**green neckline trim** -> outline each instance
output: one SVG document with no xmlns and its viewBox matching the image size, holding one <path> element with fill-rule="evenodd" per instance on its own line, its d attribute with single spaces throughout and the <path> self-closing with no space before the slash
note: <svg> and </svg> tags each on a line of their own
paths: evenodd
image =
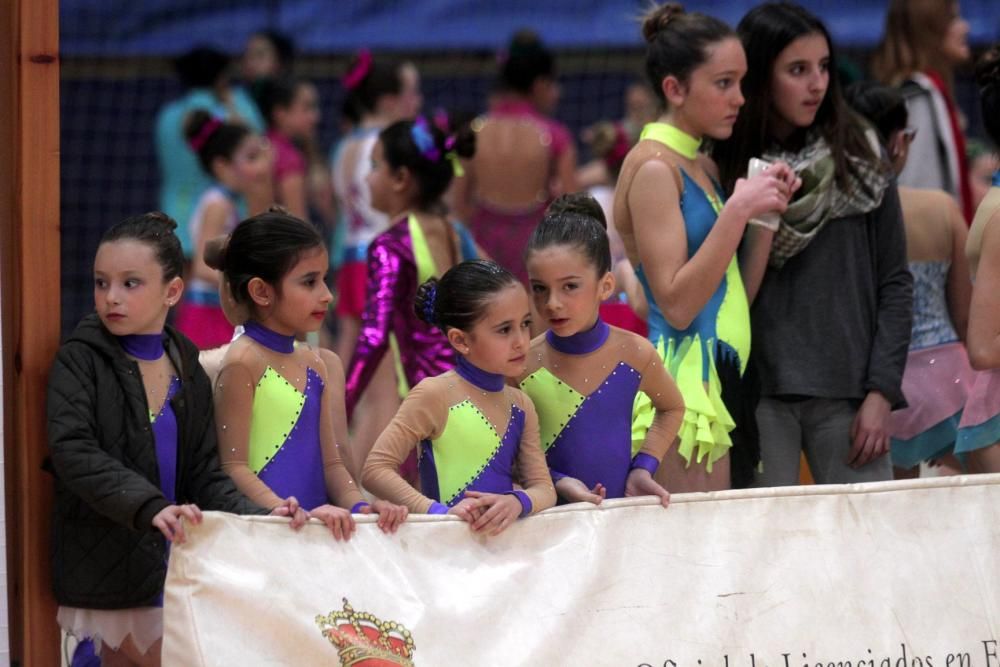
<svg viewBox="0 0 1000 667">
<path fill-rule="evenodd" d="M 649 139 L 660 142 L 689 160 L 695 159 L 701 144 L 701 140 L 691 136 L 676 127 L 664 122 L 653 122 L 645 125 L 639 139 Z"/>
</svg>

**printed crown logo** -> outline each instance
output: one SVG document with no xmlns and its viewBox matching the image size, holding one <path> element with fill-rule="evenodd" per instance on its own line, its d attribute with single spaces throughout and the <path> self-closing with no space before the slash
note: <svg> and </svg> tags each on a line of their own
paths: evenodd
<svg viewBox="0 0 1000 667">
<path fill-rule="evenodd" d="M 315 621 L 323 634 L 338 650 L 341 667 L 413 667 L 412 655 L 416 649 L 411 633 L 399 623 L 392 621 L 384 621 L 366 612 L 356 612 L 347 599 L 343 597 L 343 611 L 333 611 L 325 616 L 317 614 Z"/>
</svg>

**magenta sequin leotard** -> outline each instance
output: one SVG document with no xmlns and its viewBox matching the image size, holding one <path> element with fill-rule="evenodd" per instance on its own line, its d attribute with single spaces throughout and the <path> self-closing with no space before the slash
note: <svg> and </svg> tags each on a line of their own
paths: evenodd
<svg viewBox="0 0 1000 667">
<path fill-rule="evenodd" d="M 390 345 L 390 334 L 394 334 L 398 348 L 401 368 L 408 386 L 412 387 L 425 378 L 436 376 L 454 367 L 455 361 L 454 351 L 440 330 L 420 320 L 415 314 L 413 304 L 420 279 L 410 222 L 405 217 L 374 239 L 368 250 L 368 277 L 366 301 L 360 331 L 354 353 L 347 371 L 345 401 L 349 417 Z M 471 259 L 475 252 L 467 231 L 453 222 L 460 240 L 462 259 Z M 425 243 L 421 238 L 416 243 Z"/>
</svg>

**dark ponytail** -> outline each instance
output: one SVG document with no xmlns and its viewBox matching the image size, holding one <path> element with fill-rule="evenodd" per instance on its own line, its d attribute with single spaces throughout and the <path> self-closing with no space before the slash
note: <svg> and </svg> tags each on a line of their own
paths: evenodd
<svg viewBox="0 0 1000 667">
<path fill-rule="evenodd" d="M 220 157 L 228 161 L 232 159 L 240 142 L 252 132 L 247 126 L 215 117 L 205 110 L 199 109 L 191 112 L 185 120 L 184 133 L 189 145 L 198 157 L 200 163 L 206 174 L 212 175 L 211 167 L 214 160 Z"/>
<path fill-rule="evenodd" d="M 448 128 L 441 128 L 421 117 L 411 121 L 400 121 L 383 130 L 380 135 L 386 161 L 392 169 L 406 167 L 416 178 L 420 208 L 426 209 L 437 202 L 447 189 L 455 174 L 457 158 L 471 158 L 475 151 L 475 134 L 466 123 L 451 134 Z"/>
<path fill-rule="evenodd" d="M 520 284 L 513 274 L 494 262 L 486 260 L 471 260 L 459 263 L 447 271 L 440 279 L 432 278 L 418 287 L 413 309 L 420 320 L 439 328 L 444 333 L 453 328 L 468 332 L 483 316 L 486 306 L 496 294 L 511 286 Z"/>
</svg>

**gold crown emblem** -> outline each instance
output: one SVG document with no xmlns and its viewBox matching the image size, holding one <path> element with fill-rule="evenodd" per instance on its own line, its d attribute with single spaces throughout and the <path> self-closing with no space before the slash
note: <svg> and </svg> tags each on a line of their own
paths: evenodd
<svg viewBox="0 0 1000 667">
<path fill-rule="evenodd" d="M 333 611 L 325 616 L 317 614 L 315 621 L 323 634 L 337 649 L 342 667 L 413 667 L 412 655 L 416 649 L 411 633 L 399 623 L 392 621 L 384 621 L 367 612 L 356 612 L 347 599 L 343 597 L 343 611 Z"/>
</svg>

